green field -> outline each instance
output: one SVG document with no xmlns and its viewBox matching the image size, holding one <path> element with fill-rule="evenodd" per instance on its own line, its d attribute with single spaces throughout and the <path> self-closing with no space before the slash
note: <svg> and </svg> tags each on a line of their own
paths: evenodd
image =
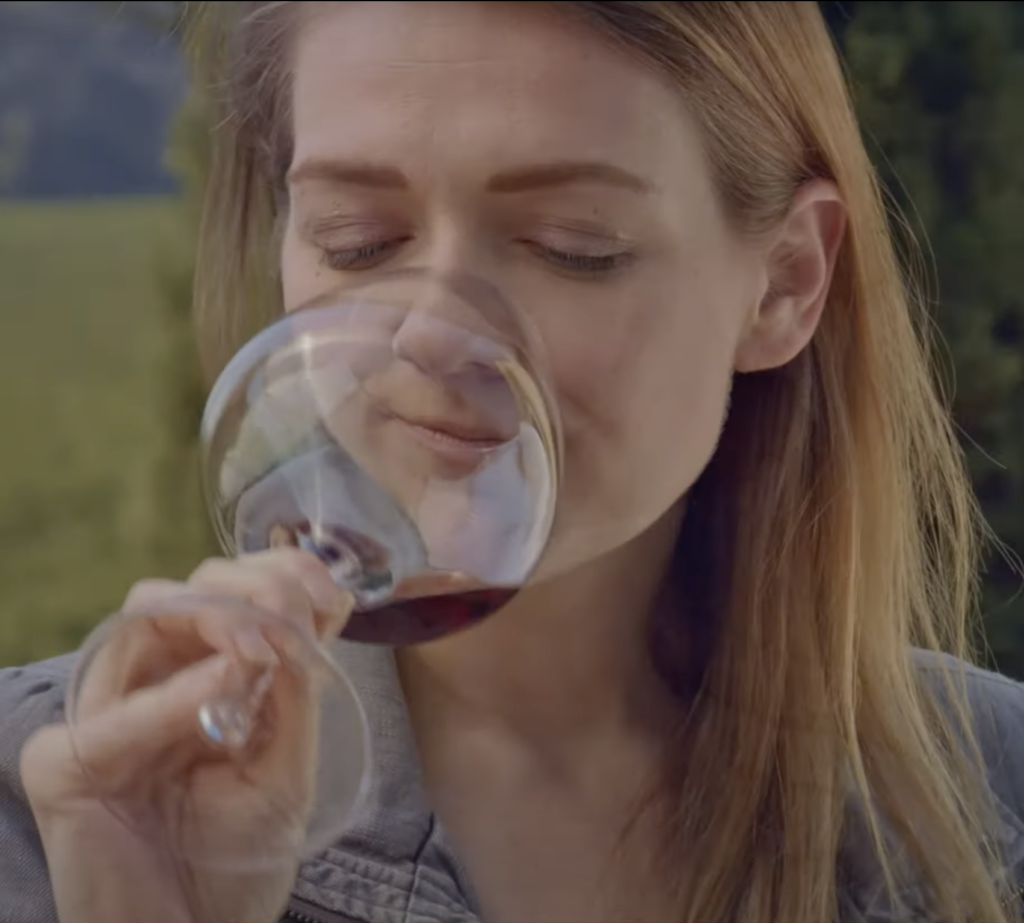
<svg viewBox="0 0 1024 923">
<path fill-rule="evenodd" d="M 131 582 L 152 569 L 156 461 L 165 435 L 160 406 L 166 333 L 161 275 L 174 247 L 173 209 L 168 201 L 152 200 L 49 205 L 0 204 L 0 666 L 46 656 L 77 646 L 85 630 L 118 604 Z"/>
</svg>

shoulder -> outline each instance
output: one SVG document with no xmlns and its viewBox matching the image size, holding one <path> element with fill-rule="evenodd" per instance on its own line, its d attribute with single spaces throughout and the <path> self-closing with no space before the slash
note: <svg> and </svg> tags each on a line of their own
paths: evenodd
<svg viewBox="0 0 1024 923">
<path fill-rule="evenodd" d="M 0 668 L 0 778 L 5 784 L 17 778 L 17 766 L 21 748 L 27 739 L 40 727 L 63 718 L 65 694 L 74 664 L 74 654 L 21 666 Z"/>
<path fill-rule="evenodd" d="M 964 690 L 971 728 L 984 765 L 988 783 L 1003 825 L 1000 838 L 1008 861 L 1024 885 L 1024 684 L 1001 674 L 944 655 L 915 651 L 914 655 L 925 687 L 942 708 L 954 709 L 949 694 L 951 689 Z"/>
<path fill-rule="evenodd" d="M 925 687 L 942 708 L 954 708 L 949 696 L 951 690 L 961 690 L 965 693 L 971 727 L 992 780 L 1015 807 L 1024 809 L 1024 684 L 1001 674 L 962 661 L 950 656 L 915 650 L 914 656 L 918 671 Z"/>
<path fill-rule="evenodd" d="M 26 801 L 19 768 L 21 749 L 37 728 L 62 719 L 65 693 L 74 657 L 66 656 L 25 666 L 0 669 L 0 919 L 7 923 L 53 923 L 57 918 L 52 899 L 45 859 L 31 812 Z"/>
</svg>

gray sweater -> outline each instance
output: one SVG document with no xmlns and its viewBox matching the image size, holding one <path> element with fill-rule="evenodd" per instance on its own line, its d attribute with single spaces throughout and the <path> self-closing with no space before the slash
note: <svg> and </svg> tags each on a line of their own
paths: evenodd
<svg viewBox="0 0 1024 923">
<path fill-rule="evenodd" d="M 339 643 L 337 655 L 361 697 L 372 724 L 374 771 L 371 788 L 357 822 L 337 845 L 301 867 L 286 920 L 295 923 L 407 923 L 479 923 L 479 907 L 463 868 L 424 796 L 411 730 L 390 650 Z M 25 740 L 40 725 L 62 719 L 64 692 L 73 658 L 69 656 L 17 668 L 0 669 L 0 923 L 57 923 L 44 857 L 18 774 L 19 752 Z M 1017 887 L 1024 890 L 1024 686 L 997 675 L 969 667 L 968 676 L 976 723 L 1002 825 L 995 833 Z M 841 921 L 887 921 L 925 919 L 913 914 L 920 903 L 912 887 L 903 892 L 903 912 L 896 912 L 885 897 L 881 876 L 854 824 L 841 851 L 840 917 Z M 934 661 L 922 657 L 922 670 L 934 672 Z"/>
</svg>

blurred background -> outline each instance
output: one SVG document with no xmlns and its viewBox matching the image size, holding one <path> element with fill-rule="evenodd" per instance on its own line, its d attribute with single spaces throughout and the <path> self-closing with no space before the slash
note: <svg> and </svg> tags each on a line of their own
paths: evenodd
<svg viewBox="0 0 1024 923">
<path fill-rule="evenodd" d="M 0 666 L 41 658 L 75 648 L 89 628 L 118 606 L 131 583 L 144 575 L 183 576 L 214 549 L 198 494 L 195 437 L 204 397 L 189 324 L 189 275 L 206 153 L 201 90 L 191 88 L 180 45 L 189 3 L 0 2 Z M 990 523 L 1011 553 L 1024 554 L 1024 2 L 871 2 L 822 3 L 848 68 L 867 140 L 894 203 L 927 249 L 933 308 L 955 397 L 955 412 L 976 487 Z M 993 551 L 985 571 L 984 632 L 993 666 L 1024 679 L 1024 604 L 1020 577 L 1004 556 Z"/>
</svg>

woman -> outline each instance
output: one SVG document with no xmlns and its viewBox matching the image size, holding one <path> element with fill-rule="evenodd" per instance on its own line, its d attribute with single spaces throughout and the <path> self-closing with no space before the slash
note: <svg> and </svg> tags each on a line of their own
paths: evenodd
<svg viewBox="0 0 1024 923">
<path fill-rule="evenodd" d="M 293 920 L 987 920 L 1018 919 L 1024 872 L 1024 691 L 939 651 L 963 656 L 979 525 L 949 421 L 930 380 L 917 306 L 901 281 L 880 197 L 821 16 L 813 3 L 350 3 L 238 3 L 224 35 L 213 165 L 197 288 L 207 347 L 237 346 L 230 324 L 252 320 L 251 280 L 263 278 L 272 239 L 280 248 L 277 306 L 288 310 L 343 282 L 402 265 L 484 275 L 531 309 L 549 351 L 566 428 L 566 502 L 575 520 L 621 524 L 604 552 L 470 631 L 396 655 L 353 649 L 345 665 L 361 689 L 382 749 L 368 819 L 298 875 L 229 878 L 189 874 L 109 820 L 83 780 L 59 722 L 65 662 L 6 672 L 2 679 L 4 797 L 0 915 L 5 921 L 275 921 L 287 902 Z M 238 595 L 332 633 L 347 615 L 347 602 L 312 558 L 281 551 L 202 566 L 187 585 L 143 583 L 130 598 L 145 601 L 202 589 Z M 114 796 L 130 783 L 113 774 L 159 751 L 152 720 L 169 736 L 217 681 L 201 663 L 166 686 L 105 702 L 87 738 Z"/>
</svg>

